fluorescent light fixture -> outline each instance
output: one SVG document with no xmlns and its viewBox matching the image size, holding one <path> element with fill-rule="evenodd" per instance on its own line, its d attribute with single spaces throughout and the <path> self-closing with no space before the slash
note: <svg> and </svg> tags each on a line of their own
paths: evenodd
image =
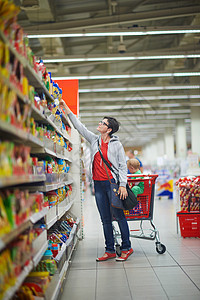
<svg viewBox="0 0 200 300">
<path fill-rule="evenodd" d="M 200 106 L 200 103 L 191 103 L 190 106 Z"/>
<path fill-rule="evenodd" d="M 186 109 L 168 110 L 162 109 L 164 110 L 159 110 L 155 108 L 155 111 L 154 109 L 153 111 L 151 106 L 150 108 L 150 105 L 139 106 L 133 105 L 126 105 L 128 106 L 119 105 L 113 106 L 115 105 L 106 105 L 106 109 L 107 111 L 111 110 L 113 111 L 118 110 L 124 110 L 125 115 L 127 111 L 127 109 L 131 110 L 132 109 L 140 108 L 140 110 L 135 111 L 134 114 L 137 115 L 148 115 L 167 114 L 171 113 L 179 114 L 188 113 L 188 115 L 191 111 L 190 109 Z M 96 111 L 100 110 L 104 110 L 105 108 L 105 106 L 98 106 L 94 108 L 94 105 L 93 107 L 80 107 L 80 111 L 94 111 L 95 108 Z M 148 108 L 152 110 L 150 110 L 147 110 Z M 165 107 L 169 107 L 171 106 L 167 106 Z M 145 109 L 144 111 L 142 110 Z"/>
<path fill-rule="evenodd" d="M 96 93 L 101 92 L 105 93 L 110 92 L 119 92 L 138 91 L 147 91 L 166 90 L 173 90 L 192 89 L 200 89 L 200 85 L 178 85 L 174 86 L 147 86 L 129 87 L 122 87 L 116 88 L 118 87 L 106 88 L 97 88 L 83 89 L 79 89 L 79 93 Z"/>
<path fill-rule="evenodd" d="M 140 60 L 169 59 L 174 59 L 193 58 L 200 58 L 200 54 L 179 54 L 181 55 L 175 54 L 177 55 L 163 55 L 147 56 L 149 55 L 143 56 L 122 56 L 98 57 L 88 57 L 66 58 L 44 59 L 43 61 L 45 64 L 50 63 L 61 63 L 80 62 L 85 62 L 104 61 L 121 61 Z"/>
<path fill-rule="evenodd" d="M 106 110 L 110 110 L 114 111 L 117 110 L 138 109 L 142 110 L 143 109 L 148 109 L 148 108 L 152 109 L 152 107 L 150 104 L 138 104 L 134 105 L 130 104 L 126 105 L 122 104 L 123 105 L 106 105 Z M 91 105 L 89 107 L 87 106 L 80 107 L 80 111 L 92 111 L 96 110 L 96 111 L 105 109 L 105 106 L 101 106 Z M 177 103 L 166 103 L 162 104 L 158 104 L 158 107 L 163 108 L 179 107 L 183 106 L 183 104 Z M 180 111 L 169 111 L 173 113 L 177 112 L 180 113 L 190 112 L 190 109 L 185 109 Z M 198 106 L 200 105 L 199 103 L 197 104 L 194 103 L 194 105 L 189 103 L 185 103 L 189 106 Z M 158 110 L 157 110 L 155 106 L 152 106 L 155 107 L 155 111 L 150 111 L 150 113 L 157 113 Z M 170 112 L 166 111 L 161 110 L 160 113 L 168 113 Z M 149 112 L 145 110 L 145 114 Z M 138 114 L 138 111 L 137 112 Z"/>
<path fill-rule="evenodd" d="M 115 103 L 117 102 L 124 101 L 122 102 L 131 101 L 145 101 L 170 100 L 185 100 L 196 99 L 200 99 L 200 94 L 198 95 L 170 95 L 152 96 L 144 95 L 142 96 L 138 95 L 134 97 L 111 97 L 105 98 L 107 97 L 101 98 L 94 98 L 81 99 L 81 104 L 89 102 L 95 103 L 104 101 L 115 102 Z"/>
<path fill-rule="evenodd" d="M 160 104 L 157 106 L 162 107 L 178 107 L 183 106 L 181 104 L 177 103 L 170 103 L 172 104 L 168 103 L 163 103 L 165 104 Z M 160 125 L 159 124 L 159 126 L 160 126 Z"/>
<path fill-rule="evenodd" d="M 179 114 L 174 114 L 171 112 L 166 112 L 166 114 L 164 118 L 163 117 L 163 113 L 161 116 L 156 110 L 153 115 L 149 115 L 145 114 L 144 116 L 144 112 L 139 116 L 138 114 L 137 117 L 134 115 L 134 111 L 125 111 L 127 112 L 119 111 L 112 113 L 112 116 L 118 117 L 120 121 L 120 118 L 125 117 L 130 120 L 136 121 L 143 120 L 141 121 L 154 120 L 159 119 L 163 121 L 167 121 L 167 119 L 173 120 L 180 119 L 189 118 L 189 113 Z M 96 112 L 82 112 L 80 113 L 81 119 L 82 121 L 87 123 L 90 118 L 95 118 L 93 117 L 99 118 L 103 118 L 105 115 L 105 110 L 103 113 L 102 111 L 98 112 L 94 111 Z"/>
<path fill-rule="evenodd" d="M 177 34 L 184 34 L 188 33 L 192 34 L 196 33 L 200 33 L 200 29 L 199 28 L 187 29 L 159 29 L 161 30 L 154 29 L 150 30 L 142 28 L 132 28 L 134 29 L 126 30 L 111 30 L 97 31 L 99 30 L 91 31 L 86 31 L 80 32 L 74 31 L 62 33 L 61 32 L 57 33 L 43 34 L 28 34 L 28 38 L 32 39 L 33 38 L 55 38 L 60 37 L 58 38 L 79 37 L 94 37 L 121 36 L 135 36 L 156 35 Z"/>
<path fill-rule="evenodd" d="M 137 109 L 135 108 L 144 109 L 150 108 L 152 107 L 148 104 L 144 104 L 142 105 L 106 105 L 106 110 L 114 110 L 127 109 L 125 110 L 130 109 Z M 96 112 L 98 110 L 105 110 L 105 106 L 98 106 L 94 105 L 94 106 L 91 105 L 90 107 L 86 106 L 88 107 L 82 106 L 84 107 L 80 107 L 80 111 L 88 111 L 92 110 L 92 112 L 95 108 Z"/>
<path fill-rule="evenodd" d="M 145 114 L 170 114 L 168 113 L 172 114 L 174 113 L 177 114 L 189 113 L 192 111 L 189 109 L 181 109 L 179 110 L 169 110 L 171 111 L 163 110 L 159 110 L 145 111 Z"/>
<path fill-rule="evenodd" d="M 200 76 L 200 72 L 167 72 L 165 73 L 154 73 L 134 74 L 119 74 L 99 75 L 78 75 L 70 76 L 54 77 L 51 79 L 56 80 L 70 80 L 74 79 L 83 80 L 90 80 L 109 79 L 120 79 L 139 78 L 145 78 L 164 77 L 179 77 L 196 76 Z"/>
</svg>

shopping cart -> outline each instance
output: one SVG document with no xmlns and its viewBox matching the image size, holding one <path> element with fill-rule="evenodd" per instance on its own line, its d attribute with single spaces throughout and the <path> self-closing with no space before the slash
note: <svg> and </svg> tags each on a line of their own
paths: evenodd
<svg viewBox="0 0 200 300">
<path fill-rule="evenodd" d="M 144 193 L 137 195 L 138 205 L 134 209 L 130 210 L 126 210 L 124 211 L 127 221 L 140 221 L 140 229 L 130 230 L 130 237 L 143 239 L 150 240 L 156 240 L 155 244 L 156 246 L 156 251 L 160 254 L 165 253 L 166 249 L 165 245 L 161 244 L 159 236 L 159 232 L 153 222 L 154 195 L 155 191 L 155 182 L 158 175 L 146 175 L 142 174 L 140 175 L 136 175 L 130 174 L 132 175 L 128 175 L 128 183 L 130 187 L 132 187 L 140 182 L 144 182 Z M 113 221 L 113 229 L 115 242 L 116 252 L 119 257 L 121 253 L 120 246 L 118 240 L 121 236 L 119 232 L 114 225 Z M 151 229 L 143 229 L 143 221 L 149 221 L 151 225 Z"/>
</svg>

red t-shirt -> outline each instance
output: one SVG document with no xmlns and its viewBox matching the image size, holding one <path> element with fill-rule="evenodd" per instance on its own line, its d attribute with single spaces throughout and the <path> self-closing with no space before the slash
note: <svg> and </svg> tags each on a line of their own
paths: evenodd
<svg viewBox="0 0 200 300">
<path fill-rule="evenodd" d="M 101 181 L 108 180 L 108 178 L 104 165 L 103 161 L 100 155 L 99 151 L 95 154 L 93 164 L 93 180 L 97 180 Z M 108 160 L 107 154 L 108 148 L 108 143 L 104 143 L 102 139 L 101 140 L 101 146 L 100 148 L 104 158 L 105 158 L 111 167 L 112 165 Z M 109 168 L 105 165 L 107 169 L 108 173 L 110 177 L 111 180 L 113 177 Z"/>
</svg>

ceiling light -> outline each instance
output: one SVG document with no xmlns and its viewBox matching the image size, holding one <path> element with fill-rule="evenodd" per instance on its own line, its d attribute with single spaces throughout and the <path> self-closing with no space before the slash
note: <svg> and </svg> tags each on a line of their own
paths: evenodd
<svg viewBox="0 0 200 300">
<path fill-rule="evenodd" d="M 106 105 L 106 110 L 112 110 L 129 109 L 138 108 L 142 109 L 147 108 L 151 108 L 150 104 L 145 104 L 141 105 L 137 104 L 139 105 Z M 89 106 L 85 107 L 87 106 L 83 107 L 85 106 L 81 107 L 80 106 L 80 111 L 85 111 L 85 110 L 87 111 L 96 109 L 94 110 L 104 110 L 105 108 L 105 106 L 93 106 L 87 107 Z"/>
<path fill-rule="evenodd" d="M 159 104 L 159 107 L 178 107 L 183 106 L 181 104 L 177 103 L 170 103 L 172 104 L 168 103 L 163 103 L 165 104 Z"/>
<path fill-rule="evenodd" d="M 154 101 L 161 100 L 181 100 L 200 99 L 200 95 L 167 95 L 155 96 L 141 95 L 137 95 L 133 97 L 111 97 L 105 98 L 107 97 L 91 99 L 91 98 L 82 99 L 81 102 L 82 103 L 93 102 L 91 103 L 98 102 L 107 101 L 111 102 L 130 101 L 149 101 L 156 100 Z"/>
<path fill-rule="evenodd" d="M 55 77 L 51 78 L 54 80 L 66 80 L 64 79 L 70 80 L 74 79 L 85 80 L 90 80 L 109 79 L 119 79 L 138 78 L 145 78 L 164 77 L 172 77 L 176 76 L 176 77 L 195 76 L 200 76 L 200 72 L 167 72 L 165 73 L 154 73 L 134 74 L 118 74 L 98 75 L 77 75 L 71 76 Z"/>
<path fill-rule="evenodd" d="M 54 33 L 44 34 L 29 34 L 28 37 L 31 38 L 54 38 L 58 37 L 62 38 L 73 37 L 97 37 L 104 36 L 102 37 L 111 36 L 138 36 L 153 35 L 180 34 L 184 34 L 188 33 L 192 34 L 196 33 L 200 33 L 200 31 L 199 27 L 188 28 L 183 26 L 182 29 L 179 27 L 173 28 L 172 26 L 170 30 L 169 27 L 165 28 L 163 27 L 158 29 L 156 28 L 142 28 L 144 27 L 135 28 L 127 30 L 128 29 L 122 30 L 118 30 L 116 29 L 99 31 L 97 30 L 93 31 L 91 30 L 87 32 L 86 30 L 82 31 L 83 32 L 72 30 L 74 31 L 66 31 L 58 32 L 54 31 Z"/>
<path fill-rule="evenodd" d="M 134 112 L 135 115 L 139 115 L 148 114 L 148 115 L 165 114 L 174 113 L 179 114 L 186 113 L 190 113 L 191 111 L 190 109 L 186 109 L 170 110 L 159 110 L 155 108 L 153 111 L 152 108 L 150 105 L 146 104 L 144 105 L 111 105 L 106 105 L 106 110 L 111 110 L 113 111 L 118 110 L 116 111 L 124 110 L 125 114 L 127 111 L 127 109 L 131 110 L 139 108 L 140 109 Z M 80 108 L 80 112 L 87 111 L 92 111 L 105 110 L 105 106 L 92 106 L 88 107 L 82 107 Z M 171 107 L 181 106 L 179 104 Z M 162 106 L 164 107 L 168 107 L 170 108 L 171 106 Z M 152 110 L 147 110 L 148 108 Z M 161 104 L 160 107 L 162 107 Z"/>
<path fill-rule="evenodd" d="M 79 57 L 73 58 L 67 57 L 69 58 L 63 58 L 43 59 L 43 61 L 45 64 L 50 63 L 62 63 L 81 62 L 85 62 L 104 61 L 120 61 L 139 60 L 143 60 L 170 59 L 174 59 L 193 58 L 200 58 L 200 54 L 179 54 L 181 55 L 175 54 L 177 55 L 155 55 L 147 56 L 149 55 L 143 56 L 109 56 L 103 57 Z"/>
<path fill-rule="evenodd" d="M 147 86 L 129 87 L 122 87 L 116 88 L 118 87 L 108 88 L 97 88 L 83 89 L 79 89 L 79 93 L 89 93 L 108 92 L 119 92 L 138 91 L 146 91 L 165 90 L 173 90 L 192 89 L 200 89 L 200 85 L 178 85 L 174 86 Z"/>
<path fill-rule="evenodd" d="M 200 106 L 200 103 L 191 103 L 190 106 Z"/>
<path fill-rule="evenodd" d="M 126 111 L 124 114 L 123 111 L 118 111 L 113 113 L 114 116 L 120 118 L 124 116 L 126 116 L 126 119 L 129 118 L 134 121 L 135 120 L 139 121 L 140 120 L 144 121 L 151 120 L 159 119 L 163 121 L 163 115 L 160 115 L 156 110 L 156 114 L 155 115 L 155 110 L 153 115 L 149 115 L 145 114 L 144 116 L 144 112 L 139 116 L 136 117 L 134 113 L 134 111 Z M 86 123 L 89 119 L 90 118 L 96 117 L 97 118 L 103 118 L 105 114 L 105 111 L 100 111 L 98 112 L 93 110 L 93 112 L 81 112 L 80 115 L 82 120 L 85 118 Z M 189 118 L 189 113 L 179 114 L 172 114 L 172 112 L 168 113 L 170 112 L 168 111 L 165 116 L 165 122 L 168 119 L 172 120 L 173 119 L 182 119 Z"/>
</svg>

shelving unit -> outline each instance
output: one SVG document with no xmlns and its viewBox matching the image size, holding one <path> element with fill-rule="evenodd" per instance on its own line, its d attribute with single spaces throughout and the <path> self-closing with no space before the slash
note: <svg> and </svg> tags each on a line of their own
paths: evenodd
<svg viewBox="0 0 200 300">
<path fill-rule="evenodd" d="M 70 236 L 60 254 L 56 259 L 61 262 L 59 272 L 58 274 L 55 274 L 45 294 L 45 296 L 46 300 L 53 300 L 58 298 L 59 294 L 61 288 L 66 275 L 69 264 L 70 259 L 73 252 L 76 246 L 79 234 L 78 233 L 80 224 L 80 220 L 78 219 L 77 218 L 76 225 L 75 223 L 71 232 Z M 68 249 L 70 251 L 65 251 Z"/>
<path fill-rule="evenodd" d="M 42 233 L 33 241 L 33 253 L 29 254 L 28 264 L 24 265 L 22 270 L 15 283 L 4 295 L 4 299 L 11 299 L 15 293 L 19 288 L 32 269 L 37 266 L 48 246 L 47 234 L 49 229 L 68 212 L 72 209 L 74 202 L 76 207 L 75 212 L 80 204 L 80 195 L 79 193 L 74 196 L 69 196 L 59 203 L 51 208 L 47 207 L 38 212 L 33 214 L 19 226 L 0 238 L 0 252 L 6 249 L 12 241 L 16 240 L 19 235 L 42 219 L 45 221 L 46 227 Z M 73 151 L 69 152 L 46 140 L 42 141 L 27 131 L 16 127 L 7 122 L 0 120 L 0 139 L 13 142 L 19 145 L 25 145 L 31 147 L 30 154 L 41 158 L 47 155 L 54 158 L 66 160 L 73 166 L 74 161 L 73 156 Z M 30 191 L 49 192 L 70 185 L 79 180 L 80 176 L 80 172 L 76 171 L 74 174 L 72 166 L 72 171 L 71 176 L 52 183 L 46 183 L 46 174 L 27 174 L 18 176 L 16 175 L 4 177 L 0 177 L 0 189 L 11 188 L 17 187 L 18 189 L 25 188 Z M 64 245 L 56 258 L 59 266 L 58 271 L 54 276 L 45 294 L 45 299 L 55 299 L 57 298 L 66 273 L 71 255 L 78 240 L 78 233 L 81 222 L 77 219 L 67 241 Z M 16 88 L 14 84 L 0 72 L 0 82 L 7 86 L 10 90 L 14 91 L 21 105 L 29 105 L 31 116 L 39 123 L 45 125 L 51 125 L 58 134 L 59 134 L 72 145 L 74 142 L 73 133 L 71 138 L 65 130 L 57 124 L 54 116 L 46 109 L 39 110 L 28 98 L 24 96 L 22 92 Z M 29 82 L 36 90 L 44 93 L 48 101 L 54 100 L 40 78 L 32 68 L 24 57 L 20 55 L 7 38 L 4 33 L 0 29 L 0 40 L 4 42 L 8 47 L 10 52 L 19 62 L 23 67 L 23 71 Z M 62 122 L 71 127 L 70 122 L 66 116 L 62 113 Z M 80 146 L 77 143 L 77 137 L 75 132 L 75 148 Z M 80 157 L 74 157 L 75 160 Z"/>
</svg>

